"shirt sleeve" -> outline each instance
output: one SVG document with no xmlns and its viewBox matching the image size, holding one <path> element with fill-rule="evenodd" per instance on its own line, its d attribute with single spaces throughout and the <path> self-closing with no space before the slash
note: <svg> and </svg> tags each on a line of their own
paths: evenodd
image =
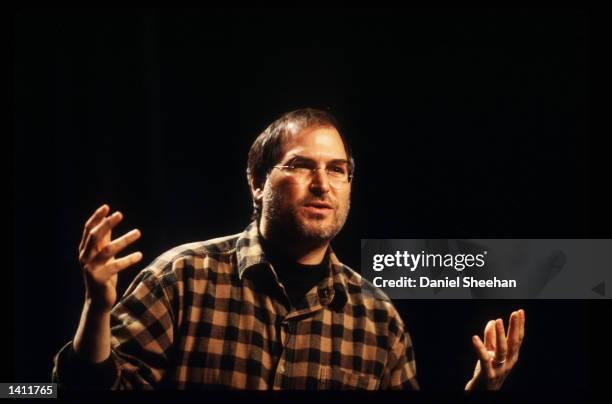
<svg viewBox="0 0 612 404">
<path fill-rule="evenodd" d="M 384 370 L 381 380 L 380 389 L 389 390 L 420 390 L 416 377 L 416 364 L 414 356 L 414 351 L 410 334 L 404 330 L 403 324 L 399 321 L 395 341 L 392 345 L 390 350 L 388 363 Z M 389 327 L 392 329 L 396 327 Z"/>
<path fill-rule="evenodd" d="M 126 291 L 123 297 L 111 312 L 111 356 L 100 364 L 89 364 L 75 357 L 71 341 L 55 356 L 52 379 L 64 388 L 104 388 L 116 390 L 133 389 L 156 389 L 163 381 L 173 359 L 174 315 L 168 293 L 151 270 L 145 269 L 135 278 Z"/>
</svg>

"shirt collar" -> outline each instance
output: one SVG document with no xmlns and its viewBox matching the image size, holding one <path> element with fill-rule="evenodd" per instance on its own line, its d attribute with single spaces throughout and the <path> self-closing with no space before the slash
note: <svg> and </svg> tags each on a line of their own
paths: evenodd
<svg viewBox="0 0 612 404">
<path fill-rule="evenodd" d="M 251 268 L 258 266 L 264 266 L 271 269 L 271 265 L 266 257 L 260 241 L 260 237 L 258 229 L 257 221 L 253 221 L 247 227 L 239 236 L 236 245 L 236 253 L 238 265 L 238 276 L 241 281 L 244 277 L 246 272 Z M 329 261 L 331 277 L 328 277 L 325 283 L 328 286 L 319 290 L 319 295 L 322 303 L 326 304 L 336 300 L 346 302 L 348 295 L 348 283 L 355 281 L 346 276 L 343 269 L 344 265 L 339 260 L 330 245 L 329 250 Z"/>
</svg>

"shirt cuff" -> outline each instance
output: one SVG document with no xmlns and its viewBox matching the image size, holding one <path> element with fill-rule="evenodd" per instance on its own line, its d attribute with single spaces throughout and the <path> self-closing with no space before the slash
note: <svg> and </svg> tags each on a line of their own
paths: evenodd
<svg viewBox="0 0 612 404">
<path fill-rule="evenodd" d="M 112 354 L 105 361 L 98 363 L 92 363 L 79 357 L 74 350 L 72 342 L 69 342 L 58 354 L 56 360 L 56 369 L 57 383 L 65 388 L 74 389 L 109 389 L 114 385 L 117 378 L 117 367 Z"/>
</svg>

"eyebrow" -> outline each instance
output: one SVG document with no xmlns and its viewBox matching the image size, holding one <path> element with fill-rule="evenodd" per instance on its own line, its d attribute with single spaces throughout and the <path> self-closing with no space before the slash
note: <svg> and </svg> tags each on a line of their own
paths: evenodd
<svg viewBox="0 0 612 404">
<path fill-rule="evenodd" d="M 294 154 L 287 162 L 297 159 L 303 160 L 311 162 L 315 162 L 315 160 L 311 158 L 304 156 Z M 333 164 L 344 163 L 348 165 L 349 161 L 345 159 L 333 159 L 325 163 L 328 164 Z"/>
</svg>

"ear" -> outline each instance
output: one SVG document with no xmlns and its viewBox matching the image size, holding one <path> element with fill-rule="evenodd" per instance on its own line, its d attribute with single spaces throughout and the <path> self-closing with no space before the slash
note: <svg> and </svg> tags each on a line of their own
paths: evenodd
<svg viewBox="0 0 612 404">
<path fill-rule="evenodd" d="M 265 183 L 265 182 L 261 184 L 257 185 L 255 183 L 255 179 L 251 178 L 249 182 L 250 187 L 252 195 L 254 202 L 261 206 L 261 202 L 263 198 L 263 187 Z"/>
</svg>

